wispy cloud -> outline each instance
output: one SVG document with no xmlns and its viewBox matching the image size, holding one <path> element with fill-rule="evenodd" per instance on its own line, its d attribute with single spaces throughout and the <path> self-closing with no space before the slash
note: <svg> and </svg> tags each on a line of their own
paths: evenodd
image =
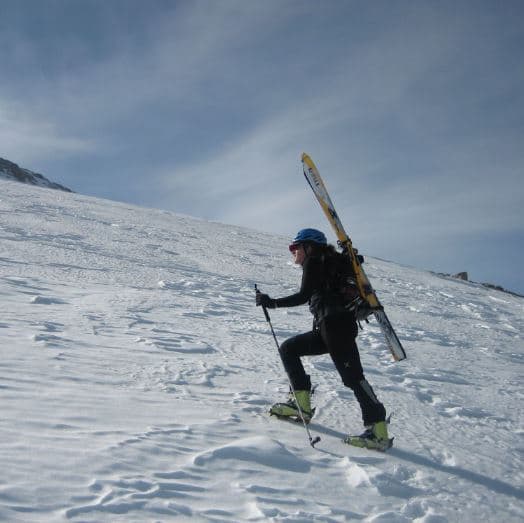
<svg viewBox="0 0 524 523">
<path fill-rule="evenodd" d="M 16 104 L 9 104 L 6 108 L 0 100 L 0 134 L 1 154 L 14 161 L 23 161 L 32 164 L 36 164 L 46 158 L 58 155 L 65 156 L 71 156 L 93 152 L 97 147 L 96 141 L 83 138 L 67 136 L 56 122 L 40 119 Z"/>
<path fill-rule="evenodd" d="M 358 233 L 360 245 L 371 253 L 426 265 L 434 244 L 453 238 L 522 231 L 522 125 L 524 110 L 524 72 L 520 66 L 523 39 L 521 3 L 509 1 L 500 6 L 465 2 L 452 6 L 431 3 L 266 1 L 257 3 L 238 0 L 146 3 L 130 1 L 100 4 L 80 3 L 74 10 L 67 1 L 34 5 L 30 13 L 24 3 L 12 3 L 0 21 L 0 65 L 5 76 L 0 86 L 0 143 L 5 155 L 19 162 L 39 163 L 60 181 L 79 190 L 285 234 L 307 224 L 325 228 L 325 222 L 300 174 L 300 153 L 309 152 L 324 175 L 343 219 Z"/>
<path fill-rule="evenodd" d="M 432 10 L 422 9 L 378 35 L 376 39 L 354 47 L 347 53 L 342 53 L 325 68 L 321 77 L 312 75 L 306 88 L 299 86 L 289 95 L 285 110 L 267 110 L 247 131 L 198 159 L 190 158 L 186 165 L 177 162 L 170 168 L 164 168 L 165 201 L 184 201 L 183 205 L 197 209 L 199 213 L 222 220 L 256 226 L 262 223 L 271 230 L 286 231 L 311 217 L 308 195 L 301 190 L 299 158 L 303 150 L 310 151 L 329 181 L 341 210 L 366 237 L 376 236 L 376 227 L 383 221 L 389 231 L 405 231 L 423 238 L 512 227 L 518 217 L 521 193 L 511 185 L 498 187 L 496 198 L 490 188 L 495 176 L 517 183 L 519 152 L 507 145 L 507 136 L 493 136 L 488 122 L 493 118 L 488 111 L 480 118 L 486 120 L 482 129 L 461 120 L 464 116 L 476 118 L 476 109 L 455 113 L 456 106 L 471 104 L 470 90 L 475 84 L 456 83 L 461 67 L 470 66 L 468 53 L 457 57 L 456 43 L 472 23 L 482 24 L 465 18 L 434 17 Z M 502 147 L 506 152 L 504 168 L 492 155 Z M 478 106 L 484 107 L 485 97 L 474 91 Z M 272 207 L 288 198 L 294 203 L 290 206 Z M 432 23 L 442 24 L 447 30 L 431 31 Z M 375 224 L 369 218 L 373 206 L 378 209 Z M 450 89 L 456 86 L 461 91 L 450 97 Z M 316 63 L 303 60 L 312 72 Z M 249 194 L 249 206 L 241 201 Z M 474 70 L 480 65 L 474 56 Z M 434 92 L 439 89 L 446 89 L 443 95 Z"/>
</svg>

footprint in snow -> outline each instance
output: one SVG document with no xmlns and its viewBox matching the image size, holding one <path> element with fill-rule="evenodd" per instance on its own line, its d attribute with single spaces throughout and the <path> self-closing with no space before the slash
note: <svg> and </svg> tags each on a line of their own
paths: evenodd
<svg viewBox="0 0 524 523">
<path fill-rule="evenodd" d="M 214 348 L 206 342 L 200 341 L 195 338 L 188 338 L 186 335 L 181 338 L 176 336 L 157 336 L 149 338 L 138 338 L 137 342 L 152 346 L 170 352 L 198 354 L 208 354 L 216 352 Z"/>
<path fill-rule="evenodd" d="M 31 303 L 34 304 L 50 305 L 55 304 L 67 304 L 67 302 L 63 300 L 58 298 L 48 297 L 37 295 L 38 296 L 34 296 L 31 300 Z"/>
</svg>

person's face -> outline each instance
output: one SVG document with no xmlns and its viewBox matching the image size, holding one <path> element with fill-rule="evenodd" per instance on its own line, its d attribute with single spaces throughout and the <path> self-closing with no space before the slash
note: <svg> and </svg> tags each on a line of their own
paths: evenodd
<svg viewBox="0 0 524 523">
<path fill-rule="evenodd" d="M 302 265 L 305 259 L 306 255 L 305 250 L 303 245 L 299 244 L 295 245 L 293 245 L 290 249 L 293 255 L 295 264 Z"/>
</svg>

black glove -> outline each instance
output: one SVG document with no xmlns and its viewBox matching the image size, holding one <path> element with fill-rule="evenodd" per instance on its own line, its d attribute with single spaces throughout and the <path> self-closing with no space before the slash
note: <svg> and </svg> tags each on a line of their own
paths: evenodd
<svg viewBox="0 0 524 523">
<path fill-rule="evenodd" d="M 256 292 L 256 304 L 257 306 L 261 306 L 272 309 L 276 307 L 275 300 L 269 297 L 269 295 L 258 292 L 257 294 Z"/>
</svg>

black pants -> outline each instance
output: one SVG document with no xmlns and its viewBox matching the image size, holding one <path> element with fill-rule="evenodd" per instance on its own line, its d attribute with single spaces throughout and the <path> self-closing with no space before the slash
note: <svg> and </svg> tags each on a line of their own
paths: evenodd
<svg viewBox="0 0 524 523">
<path fill-rule="evenodd" d="M 327 317 L 319 324 L 318 328 L 310 332 L 298 335 L 283 342 L 280 348 L 280 354 L 286 371 L 295 390 L 311 390 L 310 378 L 306 373 L 300 359 L 302 356 L 319 355 L 329 353 L 336 368 L 345 386 L 352 389 L 359 403 L 361 408 L 364 425 L 370 425 L 376 422 L 385 420 L 385 409 L 376 396 L 364 375 L 357 346 L 355 341 L 359 328 L 351 315 L 342 314 Z"/>
</svg>

